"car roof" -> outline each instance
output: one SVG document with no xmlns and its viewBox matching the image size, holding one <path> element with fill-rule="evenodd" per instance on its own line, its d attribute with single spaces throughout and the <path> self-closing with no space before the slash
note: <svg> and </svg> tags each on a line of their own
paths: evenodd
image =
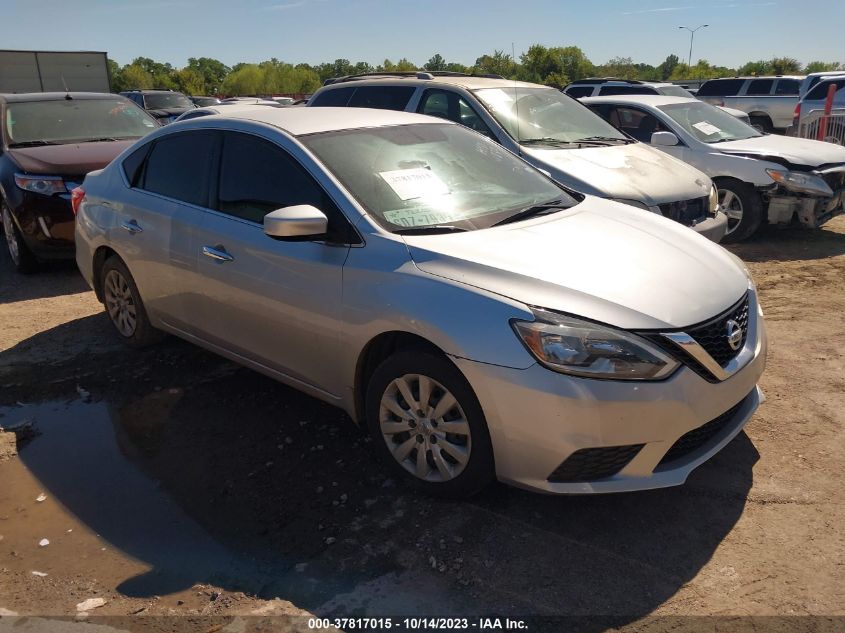
<svg viewBox="0 0 845 633">
<path fill-rule="evenodd" d="M 718 81 L 739 79 L 744 80 L 749 79 L 753 80 L 758 79 L 789 79 L 802 80 L 806 77 L 803 75 L 763 75 L 759 76 L 748 76 L 726 77 L 716 78 L 710 79 L 704 82 L 705 84 L 709 81 Z"/>
<path fill-rule="evenodd" d="M 124 97 L 111 93 L 77 92 L 39 92 L 35 93 L 8 93 L 0 94 L 0 100 L 8 103 L 21 102 L 47 101 L 66 100 L 69 96 L 71 100 L 91 100 L 112 98 L 123 99 Z"/>
<path fill-rule="evenodd" d="M 586 104 L 595 103 L 625 103 L 647 105 L 657 107 L 681 103 L 695 102 L 702 103 L 701 101 L 693 97 L 688 97 L 665 95 L 647 95 L 634 94 L 630 95 L 621 95 L 590 97 L 583 98 L 579 101 Z"/>
<path fill-rule="evenodd" d="M 503 88 L 515 86 L 519 88 L 547 88 L 557 90 L 543 85 L 506 79 L 468 75 L 434 75 L 429 78 L 424 78 L 414 75 L 392 75 L 386 74 L 382 76 L 375 75 L 371 76 L 349 77 L 341 79 L 323 87 L 327 89 L 336 87 L 372 84 L 412 85 L 417 86 L 435 86 L 439 84 L 444 84 L 461 87 L 471 90 L 487 88 Z"/>
<path fill-rule="evenodd" d="M 212 121 L 233 120 L 253 121 L 270 125 L 297 136 L 333 131 L 394 126 L 425 123 L 433 123 L 457 125 L 447 120 L 413 113 L 379 109 L 332 107 L 306 108 L 276 108 L 264 106 L 227 111 L 218 115 L 197 118 L 173 124 L 167 127 L 200 127 L 206 122 Z"/>
</svg>

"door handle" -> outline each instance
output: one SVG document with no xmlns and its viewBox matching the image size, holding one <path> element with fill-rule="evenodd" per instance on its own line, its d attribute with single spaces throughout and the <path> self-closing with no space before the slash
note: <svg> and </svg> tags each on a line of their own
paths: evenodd
<svg viewBox="0 0 845 633">
<path fill-rule="evenodd" d="M 202 254 L 215 260 L 222 263 L 234 261 L 234 257 L 226 251 L 222 245 L 217 245 L 216 247 L 206 246 L 202 246 Z"/>
<path fill-rule="evenodd" d="M 122 228 L 132 234 L 143 232 L 143 230 L 138 224 L 136 220 L 132 219 L 121 224 L 121 228 Z"/>
</svg>

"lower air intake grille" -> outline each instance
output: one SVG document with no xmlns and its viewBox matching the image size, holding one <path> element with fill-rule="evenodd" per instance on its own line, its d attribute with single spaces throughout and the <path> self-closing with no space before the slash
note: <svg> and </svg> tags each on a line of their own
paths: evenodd
<svg viewBox="0 0 845 633">
<path fill-rule="evenodd" d="M 623 446 L 591 448 L 581 449 L 573 453 L 550 474 L 547 481 L 554 483 L 562 483 L 585 482 L 606 478 L 615 475 L 630 462 L 644 445 L 640 444 Z"/>
<path fill-rule="evenodd" d="M 747 398 L 744 399 L 727 411 L 716 418 L 690 431 L 679 438 L 672 446 L 660 462 L 659 467 L 684 457 L 708 443 L 711 439 L 717 435 L 728 425 L 745 402 Z"/>
</svg>

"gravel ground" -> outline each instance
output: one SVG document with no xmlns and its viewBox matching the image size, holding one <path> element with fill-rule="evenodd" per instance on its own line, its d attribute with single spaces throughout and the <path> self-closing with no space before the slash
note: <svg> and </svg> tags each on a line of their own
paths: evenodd
<svg viewBox="0 0 845 633">
<path fill-rule="evenodd" d="M 87 617 L 116 616 L 130 630 L 172 630 L 172 621 L 135 615 L 177 616 L 205 631 L 225 629 L 235 616 L 313 613 L 328 616 L 410 614 L 611 615 L 615 626 L 645 626 L 645 616 L 845 616 L 845 491 L 842 485 L 845 448 L 845 217 L 818 231 L 770 231 L 732 250 L 746 261 L 757 282 L 770 336 L 769 364 L 761 385 L 768 399 L 741 434 L 717 456 L 694 472 L 685 486 L 659 491 L 596 497 L 545 497 L 496 485 L 467 503 L 422 498 L 391 479 L 375 458 L 367 439 L 340 411 L 183 342 L 173 340 L 141 353 L 121 348 L 96 300 L 72 266 L 55 266 L 29 278 L 12 274 L 5 251 L 0 261 L 0 427 L 26 421 L 30 437 L 0 444 L 0 614 L 77 617 L 77 605 L 93 597 L 106 600 Z M 794 617 L 784 621 L 789 630 L 818 631 L 819 619 Z"/>
</svg>

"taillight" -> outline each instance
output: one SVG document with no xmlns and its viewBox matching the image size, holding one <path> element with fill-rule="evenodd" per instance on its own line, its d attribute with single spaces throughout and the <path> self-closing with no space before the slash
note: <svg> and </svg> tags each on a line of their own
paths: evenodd
<svg viewBox="0 0 845 633">
<path fill-rule="evenodd" d="M 85 191 L 80 187 L 75 187 L 71 192 L 71 204 L 74 215 L 78 213 L 80 203 L 84 200 L 85 196 Z"/>
<path fill-rule="evenodd" d="M 794 122 L 796 122 L 800 119 L 801 113 L 801 106 L 800 101 L 795 107 L 793 116 Z"/>
</svg>

